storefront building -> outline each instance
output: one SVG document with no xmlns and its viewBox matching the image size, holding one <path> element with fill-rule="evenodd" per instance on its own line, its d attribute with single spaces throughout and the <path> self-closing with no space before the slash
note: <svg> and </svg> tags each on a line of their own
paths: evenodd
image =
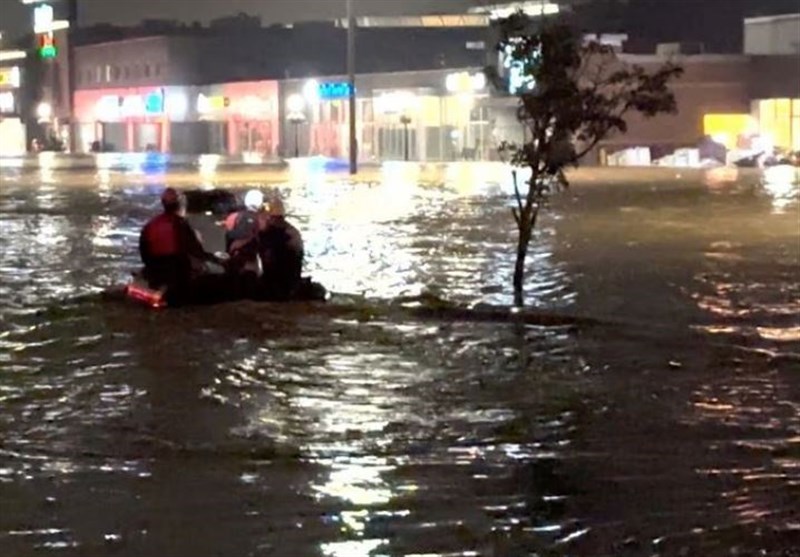
<svg viewBox="0 0 800 557">
<path fill-rule="evenodd" d="M 26 129 L 21 117 L 21 75 L 22 71 L 19 65 L 0 67 L 0 156 L 16 156 L 24 154 L 26 150 Z"/>
<path fill-rule="evenodd" d="M 278 85 L 276 81 L 252 81 L 214 85 L 202 88 L 195 101 L 198 120 L 202 124 L 209 137 L 209 148 L 207 152 L 254 158 L 270 159 L 275 156 L 278 137 Z"/>
<path fill-rule="evenodd" d="M 79 146 L 82 151 L 127 151 L 132 152 L 153 151 L 177 154 L 214 154 L 237 155 L 256 153 L 263 157 L 273 157 L 275 139 L 277 135 L 277 82 L 247 82 L 218 85 L 186 87 L 177 86 L 84 90 L 76 91 L 76 113 L 79 124 Z"/>
<path fill-rule="evenodd" d="M 481 69 L 466 69 L 357 75 L 356 80 L 357 140 L 360 160 L 372 161 L 403 160 L 427 161 L 480 160 L 487 159 L 494 148 L 490 112 L 486 102 L 489 98 L 489 89 Z M 346 158 L 349 152 L 349 84 L 342 75 L 324 79 L 288 80 L 280 82 L 281 153 L 285 156 L 319 156 Z"/>
<path fill-rule="evenodd" d="M 152 151 L 168 152 L 171 147 L 171 123 L 184 121 L 188 110 L 187 94 L 181 87 L 142 87 L 136 88 L 85 90 L 76 91 L 75 97 L 76 117 L 78 124 L 78 145 L 81 151 L 127 151 L 131 152 Z"/>
</svg>

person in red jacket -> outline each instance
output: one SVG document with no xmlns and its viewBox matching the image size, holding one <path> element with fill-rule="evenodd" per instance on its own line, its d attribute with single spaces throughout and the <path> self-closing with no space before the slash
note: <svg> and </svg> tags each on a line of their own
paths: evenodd
<svg viewBox="0 0 800 557">
<path fill-rule="evenodd" d="M 167 301 L 171 305 L 178 305 L 187 301 L 193 297 L 193 287 L 199 276 L 194 270 L 197 263 L 211 262 L 223 265 L 222 260 L 204 249 L 196 233 L 184 217 L 185 209 L 185 198 L 173 188 L 166 188 L 161 197 L 163 212 L 149 221 L 141 231 L 139 242 L 140 255 L 144 266 L 144 276 L 150 287 L 156 289 L 165 288 Z"/>
</svg>

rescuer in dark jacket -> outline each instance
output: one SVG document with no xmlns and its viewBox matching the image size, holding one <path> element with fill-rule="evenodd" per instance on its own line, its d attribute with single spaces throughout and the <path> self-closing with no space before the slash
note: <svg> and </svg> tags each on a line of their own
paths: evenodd
<svg viewBox="0 0 800 557">
<path fill-rule="evenodd" d="M 238 295 L 249 298 L 257 297 L 260 289 L 261 266 L 259 256 L 259 225 L 263 212 L 264 196 L 259 190 L 250 190 L 244 197 L 244 209 L 229 215 L 225 221 L 225 232 L 226 250 L 229 256 L 227 269 L 232 277 Z"/>
<path fill-rule="evenodd" d="M 223 265 L 223 261 L 204 249 L 196 233 L 184 217 L 185 202 L 183 196 L 172 188 L 167 188 L 160 197 L 164 211 L 149 221 L 141 231 L 139 243 L 140 254 L 144 267 L 144 277 L 151 288 L 166 288 L 166 297 L 169 305 L 178 305 L 197 297 L 203 273 L 196 270 L 203 267 L 206 261 Z"/>
<path fill-rule="evenodd" d="M 263 296 L 269 299 L 278 300 L 284 300 L 290 298 L 301 281 L 301 277 L 304 254 L 303 242 L 299 231 L 286 220 L 284 205 L 280 198 L 276 197 L 269 201 L 269 212 L 261 216 L 258 239 L 259 254 L 262 271 Z"/>
</svg>

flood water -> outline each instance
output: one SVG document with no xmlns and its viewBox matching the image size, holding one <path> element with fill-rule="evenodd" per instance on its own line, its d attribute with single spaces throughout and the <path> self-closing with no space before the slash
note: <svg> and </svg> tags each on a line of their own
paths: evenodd
<svg viewBox="0 0 800 557">
<path fill-rule="evenodd" d="M 484 318 L 486 307 L 509 306 L 514 233 L 508 168 L 475 164 L 435 167 L 389 164 L 353 182 L 332 170 L 301 163 L 287 171 L 241 173 L 2 169 L 0 189 L 0 555 L 115 556 L 560 556 L 797 556 L 800 545 L 800 188 L 782 168 L 768 178 L 710 173 L 582 171 L 545 215 L 531 256 L 527 300 L 535 312 L 575 317 L 574 325 L 542 326 L 512 318 Z M 157 194 L 166 182 L 199 186 L 212 180 L 216 185 L 278 187 L 307 244 L 306 272 L 335 292 L 327 306 L 234 304 L 219 307 L 154 312 L 101 298 L 102 289 L 122 283 L 137 264 L 138 228 L 158 210 Z M 470 311 L 423 317 L 400 305 L 423 293 Z M 196 222 L 211 243 L 214 225 Z"/>
</svg>

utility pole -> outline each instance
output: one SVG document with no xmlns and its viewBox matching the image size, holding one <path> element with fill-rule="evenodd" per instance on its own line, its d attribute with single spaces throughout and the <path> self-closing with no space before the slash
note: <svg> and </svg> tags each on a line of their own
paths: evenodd
<svg viewBox="0 0 800 557">
<path fill-rule="evenodd" d="M 67 18 L 69 25 L 67 32 L 68 95 L 70 142 L 69 148 L 71 153 L 76 153 L 78 145 L 78 128 L 76 120 L 75 92 L 76 90 L 76 77 L 77 73 L 75 51 L 75 42 L 77 35 L 76 30 L 78 19 L 78 0 L 68 0 L 68 11 Z"/>
<path fill-rule="evenodd" d="M 353 13 L 353 0 L 346 0 L 348 28 L 347 29 L 347 67 L 349 78 L 349 146 L 350 174 L 354 176 L 357 172 L 358 143 L 356 136 L 356 100 L 355 77 L 355 30 L 356 20 Z"/>
</svg>

